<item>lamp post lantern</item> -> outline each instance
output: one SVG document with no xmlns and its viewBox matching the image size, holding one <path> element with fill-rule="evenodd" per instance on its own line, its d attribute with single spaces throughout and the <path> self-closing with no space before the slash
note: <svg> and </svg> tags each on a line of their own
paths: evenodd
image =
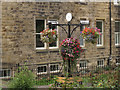
<svg viewBox="0 0 120 90">
<path fill-rule="evenodd" d="M 71 13 L 67 13 L 66 15 L 66 19 L 69 23 L 72 19 L 72 14 Z"/>
</svg>

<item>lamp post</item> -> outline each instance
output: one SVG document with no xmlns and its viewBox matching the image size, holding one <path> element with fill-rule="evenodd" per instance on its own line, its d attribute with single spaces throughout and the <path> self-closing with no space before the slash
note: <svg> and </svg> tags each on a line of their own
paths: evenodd
<svg viewBox="0 0 120 90">
<path fill-rule="evenodd" d="M 72 14 L 71 13 L 67 13 L 66 16 L 66 20 L 69 22 L 66 24 L 54 24 L 50 23 L 46 24 L 49 25 L 49 28 L 52 28 L 52 26 L 58 26 L 62 28 L 65 32 L 67 34 L 67 38 L 71 38 L 72 33 L 79 27 L 81 26 L 81 22 L 80 24 L 71 24 L 70 22 L 72 19 Z M 68 77 L 72 77 L 71 72 L 70 60 L 68 60 Z M 62 26 L 67 26 L 68 28 L 68 32 L 64 27 Z M 71 26 L 75 26 L 72 31 L 71 30 Z M 85 24 L 84 21 L 83 23 Z M 87 24 L 89 24 L 88 22 Z"/>
</svg>

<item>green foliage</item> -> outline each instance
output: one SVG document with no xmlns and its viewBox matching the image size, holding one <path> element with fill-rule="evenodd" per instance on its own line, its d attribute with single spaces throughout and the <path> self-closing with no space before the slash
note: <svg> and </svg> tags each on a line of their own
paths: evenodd
<svg viewBox="0 0 120 90">
<path fill-rule="evenodd" d="M 40 79 L 42 80 L 37 80 L 35 81 L 36 85 L 48 85 L 53 83 L 55 81 L 51 78 L 49 79 L 45 78 Z"/>
<path fill-rule="evenodd" d="M 109 74 L 95 75 L 97 76 L 92 75 L 91 80 L 92 86 L 95 88 L 118 88 L 119 84 L 118 86 L 118 76 L 117 72 L 109 72 Z"/>
<path fill-rule="evenodd" d="M 120 68 L 118 67 L 116 68 L 114 69 L 116 70 L 111 71 L 111 69 L 108 73 L 96 74 L 92 72 L 91 72 L 90 76 L 78 77 L 80 76 L 74 77 L 74 82 L 72 83 L 66 83 L 70 80 L 68 80 L 69 78 L 68 76 L 65 80 L 65 83 L 60 82 L 56 82 L 51 86 L 54 88 L 58 87 L 65 88 L 114 88 L 115 90 L 119 90 L 120 85 L 119 84 L 119 73 L 118 75 Z M 76 82 L 77 78 L 82 78 L 82 85 L 78 82 Z M 57 76 L 54 80 L 56 81 L 57 80 Z"/>
<path fill-rule="evenodd" d="M 34 80 L 35 82 L 35 76 L 29 69 L 28 71 L 28 67 L 23 66 L 25 67 L 23 69 L 19 68 L 20 72 L 19 73 L 15 73 L 15 77 L 13 77 L 13 79 L 9 84 L 9 88 L 15 88 L 25 90 L 29 88 L 33 88 L 34 84 L 35 86 Z"/>
</svg>

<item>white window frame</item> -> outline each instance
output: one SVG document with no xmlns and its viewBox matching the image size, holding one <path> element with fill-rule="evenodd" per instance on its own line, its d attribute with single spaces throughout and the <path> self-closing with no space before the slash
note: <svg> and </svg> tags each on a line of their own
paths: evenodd
<svg viewBox="0 0 120 90">
<path fill-rule="evenodd" d="M 105 59 L 99 59 L 101 60 L 97 60 L 97 66 L 100 67 L 104 66 L 104 60 Z M 100 64 L 102 60 L 103 64 L 103 65 L 98 65 L 98 61 L 100 61 Z"/>
<path fill-rule="evenodd" d="M 60 65 L 58 64 L 49 64 L 49 68 L 50 70 L 50 66 L 53 65 L 58 65 L 58 70 L 52 71 L 49 72 L 52 73 L 56 73 L 60 71 Z"/>
<path fill-rule="evenodd" d="M 40 50 L 45 49 L 47 48 L 47 44 L 45 43 L 44 42 L 44 47 L 36 47 L 36 35 L 39 34 L 40 36 L 40 33 L 36 33 L 36 20 L 44 20 L 45 27 L 44 30 L 46 27 L 46 19 L 35 19 L 35 45 L 36 49 L 42 49 Z"/>
<path fill-rule="evenodd" d="M 80 47 L 85 47 L 85 39 L 83 39 L 83 45 L 80 45 Z M 83 25 L 84 30 L 85 29 L 85 25 Z M 82 36 L 81 35 L 81 37 L 82 37 Z"/>
<path fill-rule="evenodd" d="M 119 38 L 120 32 L 115 32 L 115 46 L 116 46 L 120 45 L 119 40 L 120 42 Z M 117 38 L 117 44 L 116 41 L 116 36 Z M 120 22 L 120 21 L 114 21 L 116 22 Z"/>
<path fill-rule="evenodd" d="M 113 0 L 114 4 L 115 5 L 119 5 L 120 1 L 120 0 Z"/>
<path fill-rule="evenodd" d="M 0 77 L 1 78 L 10 78 L 11 76 L 11 69 L 0 69 L 1 71 L 8 70 L 6 71 L 10 70 L 10 76 L 7 75 L 7 76 Z M 8 72 L 7 73 L 8 75 Z"/>
<path fill-rule="evenodd" d="M 102 20 L 96 20 L 96 24 L 98 22 L 102 22 L 102 32 L 100 32 L 101 34 L 100 36 L 99 34 L 99 39 L 101 35 L 101 39 L 102 38 L 101 44 L 98 44 L 98 39 L 97 41 L 97 45 L 95 46 L 99 46 L 97 47 L 102 46 L 103 46 L 103 42 L 104 38 L 103 40 L 104 32 L 103 34 L 104 30 L 104 21 Z"/>
<path fill-rule="evenodd" d="M 119 40 L 119 38 L 118 38 L 120 34 L 120 32 L 115 32 L 115 44 L 116 46 L 120 45 Z M 116 36 L 117 38 L 117 44 L 116 41 Z"/>
<path fill-rule="evenodd" d="M 88 64 L 88 62 L 86 61 L 80 61 L 79 64 L 79 69 L 83 69 L 87 68 Z M 80 67 L 80 63 L 84 64 L 84 66 L 86 62 L 86 66 L 82 67 Z"/>
<path fill-rule="evenodd" d="M 39 65 L 37 68 L 37 75 L 43 74 L 47 74 L 47 65 Z M 46 72 L 38 72 L 38 67 L 44 67 L 42 66 L 46 66 Z"/>
<path fill-rule="evenodd" d="M 52 22 L 50 23 L 54 24 L 58 24 L 58 22 L 57 20 L 48 20 L 48 23 Z M 49 49 L 55 49 L 59 48 L 59 42 L 57 37 L 57 46 L 55 47 L 49 47 Z M 57 27 L 57 35 L 58 33 L 58 25 Z M 55 23 L 56 21 L 57 23 Z"/>
</svg>

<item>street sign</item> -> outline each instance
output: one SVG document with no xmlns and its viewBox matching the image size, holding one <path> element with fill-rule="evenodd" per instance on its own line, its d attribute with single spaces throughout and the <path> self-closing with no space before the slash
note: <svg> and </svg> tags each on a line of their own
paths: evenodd
<svg viewBox="0 0 120 90">
<path fill-rule="evenodd" d="M 80 23 L 83 24 L 89 24 L 89 20 L 80 20 Z"/>
</svg>

